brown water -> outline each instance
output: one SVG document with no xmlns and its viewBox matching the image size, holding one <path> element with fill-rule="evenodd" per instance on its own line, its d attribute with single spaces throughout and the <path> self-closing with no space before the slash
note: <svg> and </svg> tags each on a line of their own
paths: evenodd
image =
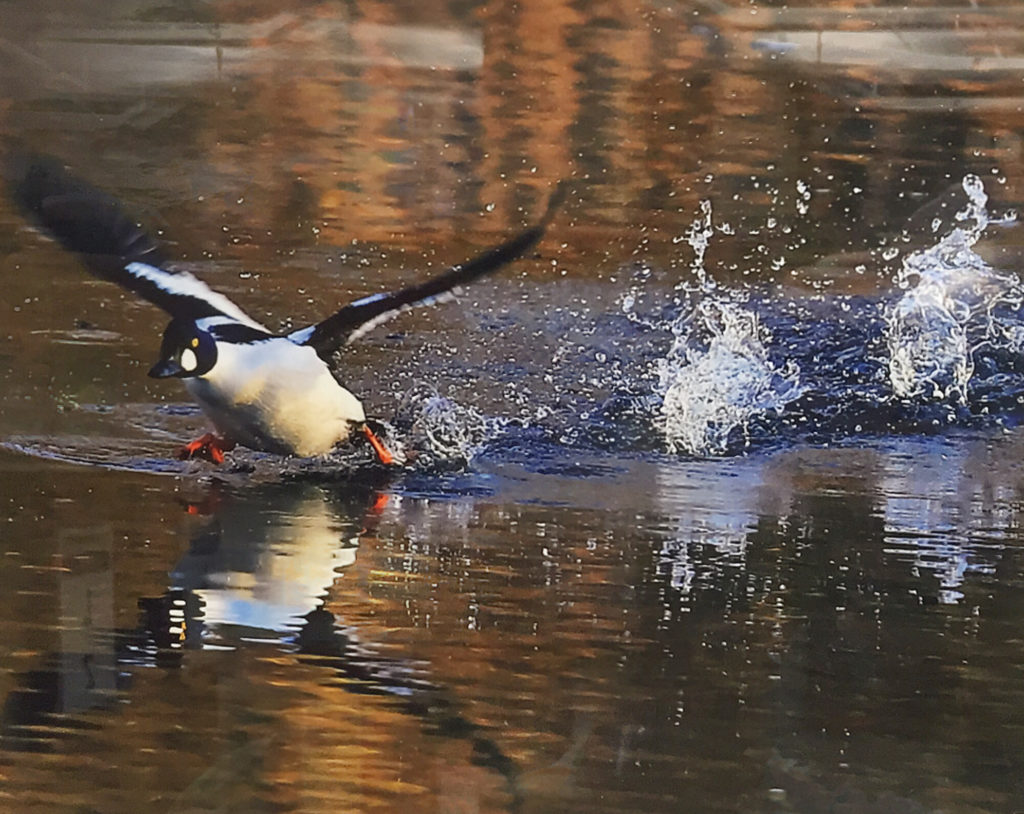
<svg viewBox="0 0 1024 814">
<path fill-rule="evenodd" d="M 344 379 L 422 458 L 388 478 L 354 455 L 325 462 L 285 462 L 240 451 L 223 467 L 173 461 L 171 452 L 205 425 L 180 388 L 147 379 L 165 317 L 83 272 L 75 259 L 33 233 L 6 197 L 0 200 L 0 505 L 4 506 L 0 594 L 0 807 L 6 811 L 1010 812 L 1024 809 L 1024 572 L 1020 293 L 1010 279 L 1022 257 L 1021 229 L 990 226 L 974 249 L 945 243 L 968 173 L 983 180 L 992 217 L 1021 202 L 1024 15 L 1018 5 L 762 7 L 745 3 L 551 3 L 83 2 L 0 3 L 0 130 L 7 148 L 50 153 L 125 201 L 191 270 L 273 327 L 306 324 L 352 298 L 395 286 L 467 257 L 537 218 L 554 183 L 569 178 L 571 195 L 536 255 L 466 292 L 460 304 L 404 315 L 344 352 Z M 897 395 L 888 359 L 911 346 L 910 332 L 895 340 L 901 262 L 915 250 L 932 266 L 950 265 L 933 310 L 920 309 L 926 387 Z M 757 313 L 761 329 L 705 342 L 686 315 L 695 298 L 726 319 Z M 693 266 L 701 201 L 713 211 L 703 263 Z M 725 428 L 722 446 L 693 447 L 691 430 Z M 964 371 L 948 359 L 960 326 L 968 346 Z"/>
</svg>

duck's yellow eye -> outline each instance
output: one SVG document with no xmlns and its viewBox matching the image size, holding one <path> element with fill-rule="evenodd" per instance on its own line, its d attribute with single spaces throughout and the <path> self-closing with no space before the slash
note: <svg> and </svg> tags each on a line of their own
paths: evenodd
<svg viewBox="0 0 1024 814">
<path fill-rule="evenodd" d="M 193 348 L 197 348 L 199 344 L 199 340 L 197 337 L 193 337 L 191 341 L 191 347 Z"/>
</svg>

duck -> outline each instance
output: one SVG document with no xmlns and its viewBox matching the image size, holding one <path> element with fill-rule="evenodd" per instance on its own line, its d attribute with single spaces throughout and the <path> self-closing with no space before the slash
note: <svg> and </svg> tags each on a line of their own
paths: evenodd
<svg viewBox="0 0 1024 814">
<path fill-rule="evenodd" d="M 396 455 L 381 441 L 383 423 L 368 418 L 361 400 L 344 386 L 332 364 L 334 352 L 406 309 L 451 301 L 459 288 L 495 272 L 529 252 L 540 242 L 564 196 L 564 185 L 557 185 L 539 222 L 466 261 L 428 279 L 388 293 L 377 293 L 352 301 L 321 321 L 284 334 L 272 331 L 189 272 L 171 267 L 157 241 L 130 217 L 115 198 L 77 176 L 54 158 L 18 157 L 8 167 L 12 196 L 29 220 L 67 250 L 76 253 L 94 276 L 119 285 L 171 316 L 162 337 L 158 359 L 148 371 L 151 378 L 180 380 L 214 428 L 178 450 L 179 459 L 203 458 L 219 465 L 236 445 L 281 456 L 318 457 L 348 443 L 366 441 L 384 466 L 396 464 Z"/>
</svg>

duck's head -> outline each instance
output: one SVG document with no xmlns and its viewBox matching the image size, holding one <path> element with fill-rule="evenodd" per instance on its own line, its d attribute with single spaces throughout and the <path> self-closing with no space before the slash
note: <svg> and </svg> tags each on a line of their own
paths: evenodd
<svg viewBox="0 0 1024 814">
<path fill-rule="evenodd" d="M 216 363 L 218 354 L 216 343 L 212 335 L 198 326 L 195 321 L 174 319 L 169 324 L 164 332 L 159 360 L 149 371 L 149 377 L 160 378 L 174 377 L 183 378 L 202 376 L 211 370 Z"/>
</svg>

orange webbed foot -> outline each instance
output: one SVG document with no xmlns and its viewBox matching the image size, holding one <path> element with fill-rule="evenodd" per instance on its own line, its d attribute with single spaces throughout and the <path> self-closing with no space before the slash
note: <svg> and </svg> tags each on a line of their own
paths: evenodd
<svg viewBox="0 0 1024 814">
<path fill-rule="evenodd" d="M 381 463 L 385 465 L 392 465 L 395 461 L 394 455 L 387 449 L 383 443 L 371 429 L 369 426 L 364 424 L 362 429 L 364 434 L 377 455 Z"/>
<path fill-rule="evenodd" d="M 221 438 L 212 433 L 207 433 L 199 438 L 181 447 L 178 451 L 176 457 L 180 460 L 187 460 L 195 458 L 200 458 L 218 464 L 224 463 L 224 453 L 235 448 L 235 443 Z"/>
</svg>

